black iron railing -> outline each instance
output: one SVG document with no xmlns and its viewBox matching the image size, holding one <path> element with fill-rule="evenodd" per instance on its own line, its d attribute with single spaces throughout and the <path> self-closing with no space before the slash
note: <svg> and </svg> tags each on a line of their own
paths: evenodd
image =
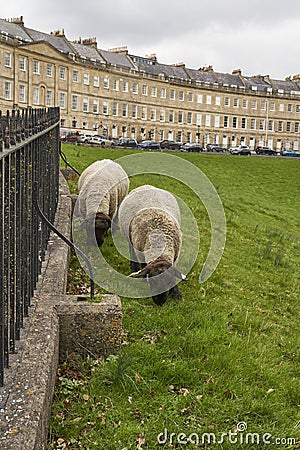
<svg viewBox="0 0 300 450">
<path fill-rule="evenodd" d="M 50 221 L 54 221 L 58 199 L 59 175 L 59 108 L 29 109 L 8 112 L 4 115 L 0 114 L 0 386 L 4 384 L 4 369 L 9 366 L 9 355 L 15 351 L 16 340 L 20 339 L 20 333 L 24 319 L 28 314 L 30 304 L 42 266 L 47 246 L 50 229 L 39 217 L 33 203 L 33 187 L 37 186 L 38 203 Z"/>
</svg>

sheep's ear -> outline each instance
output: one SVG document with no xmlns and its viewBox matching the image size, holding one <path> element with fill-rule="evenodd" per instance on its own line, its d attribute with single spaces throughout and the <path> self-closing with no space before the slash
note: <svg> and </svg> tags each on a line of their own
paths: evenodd
<svg viewBox="0 0 300 450">
<path fill-rule="evenodd" d="M 149 273 L 149 269 L 146 265 L 145 267 L 137 272 L 134 272 L 129 275 L 129 277 L 138 278 L 144 277 Z"/>
<path fill-rule="evenodd" d="M 173 266 L 175 274 L 175 276 L 181 280 L 185 280 L 186 278 L 186 276 L 180 272 L 177 268 Z"/>
</svg>

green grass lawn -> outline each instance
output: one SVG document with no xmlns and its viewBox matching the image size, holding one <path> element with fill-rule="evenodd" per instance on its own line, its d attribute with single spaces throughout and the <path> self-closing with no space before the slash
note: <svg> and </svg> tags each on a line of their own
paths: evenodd
<svg viewBox="0 0 300 450">
<path fill-rule="evenodd" d="M 300 237 L 300 162 L 293 159 L 176 153 L 176 157 L 185 159 L 201 169 L 215 187 L 223 204 L 227 223 L 227 234 L 225 250 L 217 269 L 205 283 L 199 284 L 198 277 L 210 246 L 210 222 L 205 209 L 197 197 L 176 180 L 153 174 L 132 177 L 131 188 L 144 183 L 154 184 L 172 191 L 185 201 L 196 217 L 201 237 L 201 245 L 198 257 L 186 280 L 180 284 L 183 300 L 168 300 L 163 307 L 156 307 L 151 298 L 141 299 L 122 298 L 124 341 L 121 352 L 104 360 L 71 360 L 59 368 L 59 378 L 54 399 L 47 449 L 67 448 L 120 450 L 131 449 L 231 449 L 275 449 L 300 447 L 300 300 L 299 295 Z M 116 159 L 136 151 L 113 149 L 95 149 L 65 145 L 62 148 L 70 163 L 80 171 L 97 159 L 107 158 Z M 128 261 L 118 255 L 110 236 L 101 249 L 113 266 L 125 274 L 130 273 Z M 78 290 L 83 277 L 73 255 L 71 281 Z M 71 191 L 76 192 L 76 182 L 70 182 Z"/>
</svg>

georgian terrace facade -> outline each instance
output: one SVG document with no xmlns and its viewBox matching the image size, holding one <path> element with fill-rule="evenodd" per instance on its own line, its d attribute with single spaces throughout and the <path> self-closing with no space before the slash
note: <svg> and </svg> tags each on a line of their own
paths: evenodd
<svg viewBox="0 0 300 450">
<path fill-rule="evenodd" d="M 122 136 L 153 140 L 172 139 L 182 142 L 199 142 L 204 146 L 212 142 L 227 147 L 243 144 L 255 148 L 259 145 L 265 145 L 277 149 L 300 149 L 300 76 L 296 75 L 282 80 L 272 80 L 269 75 L 244 76 L 240 70 L 234 70 L 231 74 L 215 72 L 211 66 L 198 69 L 187 68 L 184 63 L 169 65 L 159 63 L 154 55 L 143 57 L 129 54 L 128 49 L 124 47 L 108 50 L 99 49 L 95 38 L 72 42 L 67 39 L 62 29 L 49 34 L 25 27 L 22 17 L 8 20 L 0 19 L 0 110 L 30 107 L 34 108 L 60 106 L 62 128 L 101 134 L 116 138 Z"/>
</svg>

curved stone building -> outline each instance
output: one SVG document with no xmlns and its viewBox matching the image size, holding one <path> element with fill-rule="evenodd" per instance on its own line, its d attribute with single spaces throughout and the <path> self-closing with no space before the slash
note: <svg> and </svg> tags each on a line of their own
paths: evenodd
<svg viewBox="0 0 300 450">
<path fill-rule="evenodd" d="M 47 33 L 27 28 L 21 18 L 0 19 L 0 107 L 2 111 L 14 108 L 59 106 L 61 114 L 61 127 L 107 135 L 114 138 L 122 136 L 155 140 L 172 139 L 182 142 L 200 142 L 203 146 L 212 142 L 227 147 L 245 144 L 253 148 L 264 145 L 277 149 L 290 149 L 299 150 L 300 96 L 300 76 L 296 75 L 282 80 L 274 80 L 268 75 L 245 76 L 239 68 L 231 73 L 215 72 L 212 66 L 195 69 L 185 67 L 184 63 L 169 65 L 159 63 L 155 54 L 143 57 L 130 54 L 127 47 L 105 50 L 99 49 L 95 38 L 82 39 L 72 42 L 67 39 L 63 30 Z"/>
</svg>

